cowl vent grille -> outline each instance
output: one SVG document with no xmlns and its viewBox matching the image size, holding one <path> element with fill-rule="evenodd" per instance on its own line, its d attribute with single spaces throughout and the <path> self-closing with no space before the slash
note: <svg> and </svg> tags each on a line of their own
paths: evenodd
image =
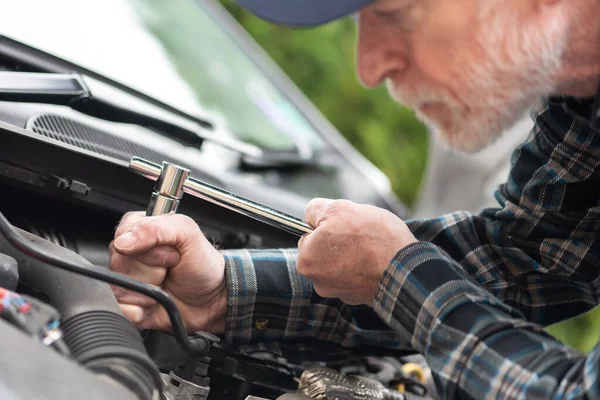
<svg viewBox="0 0 600 400">
<path fill-rule="evenodd" d="M 32 117 L 28 122 L 27 127 L 35 133 L 56 140 L 99 154 L 129 162 L 132 156 L 139 156 L 159 164 L 169 159 L 166 155 L 143 146 L 139 144 L 110 134 L 104 131 L 81 122 L 55 114 L 42 114 Z"/>
</svg>

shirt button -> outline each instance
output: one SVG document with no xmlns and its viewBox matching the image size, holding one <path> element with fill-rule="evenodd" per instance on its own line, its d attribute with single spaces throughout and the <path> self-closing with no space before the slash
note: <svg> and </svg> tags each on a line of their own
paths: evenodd
<svg viewBox="0 0 600 400">
<path fill-rule="evenodd" d="M 263 318 L 261 319 L 257 319 L 255 322 L 255 326 L 257 330 L 262 331 L 268 329 L 269 321 L 269 319 Z"/>
</svg>

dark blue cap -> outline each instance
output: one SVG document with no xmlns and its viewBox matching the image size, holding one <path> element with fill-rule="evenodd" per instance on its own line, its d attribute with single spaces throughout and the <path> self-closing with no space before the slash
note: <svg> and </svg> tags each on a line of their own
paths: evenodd
<svg viewBox="0 0 600 400">
<path fill-rule="evenodd" d="M 259 17 L 278 24 L 296 26 L 315 26 L 323 24 L 352 13 L 372 2 L 374 0 L 237 0 L 240 4 Z"/>
</svg>

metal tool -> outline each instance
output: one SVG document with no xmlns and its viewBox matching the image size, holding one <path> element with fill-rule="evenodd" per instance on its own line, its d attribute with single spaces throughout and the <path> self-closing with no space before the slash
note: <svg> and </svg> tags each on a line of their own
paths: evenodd
<svg viewBox="0 0 600 400">
<path fill-rule="evenodd" d="M 190 170 L 181 167 L 173 164 L 164 162 L 153 192 L 146 214 L 150 216 L 165 214 L 172 212 L 176 212 L 184 192 L 184 185 L 186 180 L 189 176 Z"/>
<path fill-rule="evenodd" d="M 234 211 L 298 236 L 313 232 L 313 228 L 299 219 L 257 203 L 191 177 L 189 170 L 171 163 L 163 162 L 163 167 L 138 157 L 133 157 L 130 162 L 130 170 L 152 180 L 157 181 L 148 210 L 146 215 L 157 215 L 176 211 L 184 192 L 194 196 Z"/>
</svg>

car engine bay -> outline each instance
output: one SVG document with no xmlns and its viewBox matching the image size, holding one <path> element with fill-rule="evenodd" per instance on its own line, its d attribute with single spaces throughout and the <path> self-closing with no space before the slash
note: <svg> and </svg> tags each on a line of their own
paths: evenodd
<svg viewBox="0 0 600 400">
<path fill-rule="evenodd" d="M 0 82 L 5 82 L 0 89 L 0 327 L 3 333 L 0 352 L 6 366 L 0 376 L 0 398 L 172 399 L 435 399 L 433 381 L 423 360 L 408 348 L 396 351 L 373 348 L 348 349 L 329 344 L 307 342 L 266 345 L 260 350 L 227 347 L 217 336 L 203 332 L 187 336 L 175 304 L 159 289 L 126 278 L 108 270 L 110 241 L 122 215 L 131 210 L 146 210 L 154 182 L 129 171 L 129 160 L 136 155 L 158 164 L 167 161 L 190 169 L 195 177 L 297 217 L 315 189 L 298 188 L 301 178 L 323 184 L 323 195 L 351 196 L 330 184 L 332 172 L 341 188 L 343 182 L 358 180 L 357 175 L 335 169 L 341 155 L 334 151 L 324 154 L 318 163 L 309 164 L 301 160 L 284 166 L 283 157 L 266 157 L 260 162 L 241 145 L 212 139 L 210 125 L 193 120 L 194 129 L 207 131 L 206 137 L 189 136 L 189 128 L 179 115 L 166 121 L 151 112 L 162 108 L 158 104 L 133 114 L 122 111 L 130 107 L 92 96 L 91 83 L 50 57 L 33 60 L 26 47 L 4 38 L 0 50 Z M 224 249 L 295 247 L 296 236 L 193 196 L 186 196 L 177 211 L 193 218 L 214 245 Z M 153 297 L 168 310 L 174 329 L 173 334 L 138 330 L 122 316 L 109 284 L 120 285 Z M 57 86 L 47 91 L 53 77 L 61 84 L 79 82 L 82 86 Z M 393 209 L 385 200 L 366 199 L 371 203 Z M 181 134 L 170 137 L 160 133 L 170 129 Z M 95 88 L 111 86 L 106 82 L 95 82 Z M 15 87 L 5 89 L 10 81 Z M 362 192 L 369 192 L 365 182 Z"/>
</svg>

